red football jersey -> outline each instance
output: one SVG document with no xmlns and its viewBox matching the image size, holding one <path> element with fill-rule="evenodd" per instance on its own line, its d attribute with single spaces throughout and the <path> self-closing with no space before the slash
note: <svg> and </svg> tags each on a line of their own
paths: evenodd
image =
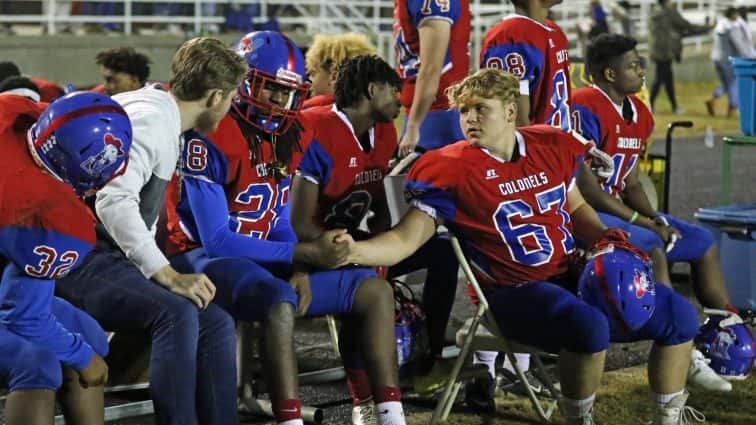
<svg viewBox="0 0 756 425">
<path fill-rule="evenodd" d="M 327 229 L 339 228 L 356 229 L 368 211 L 383 211 L 385 204 L 383 177 L 388 173 L 388 163 L 397 145 L 397 133 L 393 123 L 379 123 L 369 132 L 370 142 L 370 149 L 366 151 L 359 142 L 351 124 L 345 114 L 332 105 L 312 108 L 302 113 L 311 123 L 312 141 L 296 173 L 309 181 L 319 185 L 320 192 L 317 215 L 313 219 L 317 225 Z"/>
<path fill-rule="evenodd" d="M 615 104 L 604 91 L 596 86 L 580 88 L 574 92 L 572 97 L 574 130 L 582 134 L 585 138 L 595 141 L 599 148 L 611 156 L 614 161 L 614 174 L 609 178 L 600 180 L 602 188 L 612 195 L 617 196 L 625 189 L 625 180 L 636 164 L 647 140 L 653 131 L 654 123 L 653 115 L 645 104 L 634 95 L 628 96 L 622 106 Z M 623 117 L 623 109 L 625 109 L 626 118 Z"/>
<path fill-rule="evenodd" d="M 207 138 L 213 142 L 213 147 L 208 146 L 200 140 L 186 140 L 187 145 L 184 149 L 189 155 L 185 166 L 192 168 L 185 171 L 197 175 L 205 175 L 206 180 L 223 185 L 229 212 L 229 224 L 235 232 L 266 240 L 288 202 L 289 189 L 291 177 L 278 180 L 268 172 L 274 158 L 271 143 L 262 140 L 257 158 L 253 153 L 236 120 L 228 113 L 220 123 L 217 130 Z M 169 186 L 166 201 L 168 221 L 167 225 L 169 240 L 166 250 L 170 256 L 199 246 L 198 241 L 191 234 L 193 229 L 188 228 L 189 223 L 183 223 L 177 211 L 190 210 L 188 206 L 181 205 L 186 199 L 180 199 L 178 179 L 174 178 Z M 298 152 L 293 155 L 288 171 L 289 176 L 294 174 L 304 152 Z M 300 138 L 301 151 L 306 151 L 311 137 L 305 130 Z M 192 153 L 196 149 L 197 161 L 193 162 Z"/>
<path fill-rule="evenodd" d="M 34 77 L 30 77 L 30 79 L 40 90 L 40 98 L 42 102 L 51 102 L 64 94 L 64 90 L 55 82 L 39 78 Z"/>
<path fill-rule="evenodd" d="M 416 77 L 421 65 L 419 56 L 420 52 L 418 27 L 427 19 L 440 19 L 448 21 L 451 25 L 450 39 L 435 100 L 431 105 L 430 110 L 448 109 L 449 105 L 445 92 L 446 88 L 461 80 L 468 74 L 469 62 L 469 43 L 471 27 L 471 16 L 469 6 L 469 0 L 394 0 L 394 25 L 393 29 L 397 59 L 397 70 L 404 83 L 400 97 L 401 103 L 407 110 L 411 107 L 414 95 Z"/>
<path fill-rule="evenodd" d="M 569 102 L 571 89 L 567 38 L 562 30 L 553 22 L 548 20 L 543 24 L 523 15 L 514 14 L 505 17 L 490 29 L 486 35 L 480 52 L 480 68 L 499 68 L 517 75 L 521 80 L 520 94 L 530 96 L 530 111 L 529 115 L 531 124 L 548 124 L 566 130 L 570 130 L 570 109 Z"/>
<path fill-rule="evenodd" d="M 320 95 L 309 98 L 304 101 L 302 109 L 304 110 L 307 109 L 318 106 L 323 106 L 330 105 L 334 103 L 334 96 L 332 93 L 327 95 Z"/>
<path fill-rule="evenodd" d="M 72 187 L 41 170 L 32 159 L 27 146 L 27 130 L 48 105 L 33 102 L 21 96 L 9 95 L 0 95 L 0 156 L 6 161 L 0 172 L 0 258 L 4 257 L 32 277 L 52 279 L 62 277 L 79 264 L 95 243 L 95 219 L 92 213 L 75 193 Z"/>
<path fill-rule="evenodd" d="M 574 184 L 575 174 L 585 152 L 585 146 L 569 134 L 545 125 L 518 128 L 516 159 L 510 162 L 494 156 L 486 150 L 471 145 L 465 140 L 446 147 L 425 153 L 411 169 L 407 179 L 406 195 L 416 207 L 443 220 L 465 243 L 477 275 L 487 284 L 509 285 L 547 280 L 564 274 L 567 270 L 567 255 L 574 250 L 574 243 L 567 194 Z"/>
</svg>

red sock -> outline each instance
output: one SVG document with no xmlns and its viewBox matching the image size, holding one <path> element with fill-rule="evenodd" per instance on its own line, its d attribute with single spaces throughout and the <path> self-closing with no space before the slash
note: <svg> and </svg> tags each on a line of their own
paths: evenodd
<svg viewBox="0 0 756 425">
<path fill-rule="evenodd" d="M 724 306 L 724 309 L 730 312 L 737 314 L 739 314 L 739 313 L 738 309 L 729 303 Z"/>
<path fill-rule="evenodd" d="M 353 369 L 345 368 L 347 378 L 347 382 L 353 401 L 353 405 L 355 406 L 370 399 L 373 395 L 370 386 L 368 375 L 364 369 Z"/>
<path fill-rule="evenodd" d="M 383 386 L 378 388 L 375 394 L 375 400 L 376 404 L 384 402 L 401 402 L 401 392 L 399 388 L 395 387 Z"/>
<path fill-rule="evenodd" d="M 297 399 L 289 399 L 285 400 L 272 400 L 272 408 L 276 422 L 283 422 L 302 418 L 301 413 L 301 402 Z"/>
</svg>

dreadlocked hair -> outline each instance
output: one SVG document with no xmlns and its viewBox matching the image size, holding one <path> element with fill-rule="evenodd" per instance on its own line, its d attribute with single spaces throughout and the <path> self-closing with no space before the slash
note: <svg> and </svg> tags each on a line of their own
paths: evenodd
<svg viewBox="0 0 756 425">
<path fill-rule="evenodd" d="M 375 55 L 360 55 L 345 61 L 340 67 L 334 89 L 335 105 L 341 109 L 354 106 L 364 97 L 369 98 L 369 84 L 388 84 L 400 91 L 402 84 L 402 80 L 393 68 L 381 58 Z"/>
<path fill-rule="evenodd" d="M 237 111 L 233 108 L 229 111 L 237 123 L 248 144 L 251 154 L 251 162 L 253 167 L 262 155 L 262 143 L 268 142 L 272 144 L 274 158 L 267 171 L 269 176 L 273 176 L 278 181 L 288 176 L 289 167 L 295 152 L 302 152 L 300 141 L 303 130 L 301 124 L 298 119 L 294 121 L 285 134 L 279 136 L 275 136 L 265 132 L 253 126 L 240 117 Z"/>
</svg>

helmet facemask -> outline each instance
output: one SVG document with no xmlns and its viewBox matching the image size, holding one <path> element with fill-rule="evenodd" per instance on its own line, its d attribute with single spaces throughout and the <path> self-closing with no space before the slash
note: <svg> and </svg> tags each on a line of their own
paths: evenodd
<svg viewBox="0 0 756 425">
<path fill-rule="evenodd" d="M 293 72 L 282 69 L 279 69 L 275 75 L 253 68 L 249 72 L 237 91 L 232 107 L 244 121 L 264 132 L 276 136 L 284 135 L 295 121 L 297 114 L 301 108 L 309 90 L 309 83 L 303 81 L 301 76 Z M 279 101 L 273 101 L 277 96 Z"/>
</svg>

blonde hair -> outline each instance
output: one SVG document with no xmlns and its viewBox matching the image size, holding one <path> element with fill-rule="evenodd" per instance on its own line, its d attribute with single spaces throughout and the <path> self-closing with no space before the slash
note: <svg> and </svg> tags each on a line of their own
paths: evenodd
<svg viewBox="0 0 756 425">
<path fill-rule="evenodd" d="M 488 99 L 499 99 L 505 104 L 516 101 L 520 95 L 519 89 L 520 81 L 518 77 L 510 73 L 497 68 L 484 68 L 467 77 L 458 83 L 447 88 L 446 94 L 452 107 L 457 108 L 470 103 L 474 97 Z"/>
<path fill-rule="evenodd" d="M 376 49 L 365 35 L 358 33 L 351 32 L 346 34 L 330 35 L 318 34 L 314 36 L 313 44 L 308 48 L 305 59 L 307 71 L 312 74 L 321 68 L 327 72 L 337 71 L 343 62 L 353 57 L 363 55 L 376 55 L 378 54 Z"/>
<path fill-rule="evenodd" d="M 225 93 L 234 90 L 238 87 L 247 71 L 247 65 L 243 58 L 218 39 L 206 37 L 197 37 L 184 42 L 175 53 L 171 61 L 170 91 L 181 101 L 192 101 L 200 99 L 206 95 L 209 90 L 220 89 Z"/>
</svg>

